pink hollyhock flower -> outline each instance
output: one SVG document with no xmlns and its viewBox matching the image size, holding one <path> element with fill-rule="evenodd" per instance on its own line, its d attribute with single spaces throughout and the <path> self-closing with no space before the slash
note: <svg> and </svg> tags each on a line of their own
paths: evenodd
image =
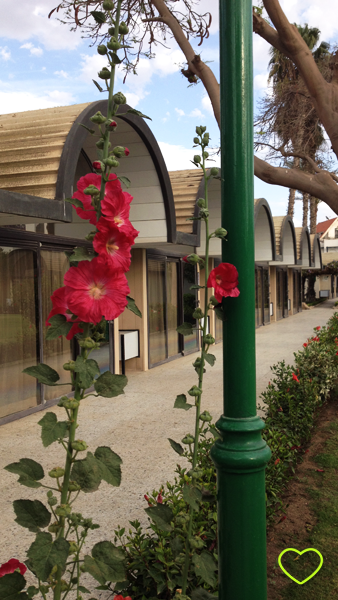
<svg viewBox="0 0 338 600">
<path fill-rule="evenodd" d="M 238 272 L 235 266 L 229 263 L 221 263 L 218 267 L 214 268 L 210 273 L 207 283 L 207 288 L 214 288 L 214 294 L 216 299 L 219 303 L 222 301 L 222 297 L 237 297 L 240 293 L 238 289 Z"/>
<path fill-rule="evenodd" d="M 24 575 L 27 570 L 27 569 L 26 565 L 22 563 L 18 560 L 14 558 L 11 558 L 8 562 L 1 565 L 0 570 L 0 577 L 13 573 L 18 569 L 20 570 L 21 575 Z"/>
<path fill-rule="evenodd" d="M 298 382 L 299 383 L 300 383 L 298 377 L 294 374 L 296 373 L 293 373 L 292 378 L 293 380 Z"/>
<path fill-rule="evenodd" d="M 106 186 L 105 196 L 101 203 L 102 212 L 105 218 L 113 223 L 122 231 L 129 231 L 131 227 L 131 224 L 129 220 L 130 204 L 133 199 L 131 195 L 121 189 L 120 183 L 118 180 L 119 188 L 115 182 L 108 182 Z"/>
<path fill-rule="evenodd" d="M 46 321 L 46 326 L 51 326 L 49 321 L 51 317 L 56 315 L 61 314 L 65 316 L 68 322 L 72 321 L 73 314 L 69 310 L 65 286 L 55 290 L 51 297 L 53 308 L 49 314 Z M 72 327 L 66 337 L 67 340 L 71 340 L 77 333 L 81 333 L 84 331 L 79 326 L 79 321 L 74 321 Z"/>
<path fill-rule="evenodd" d="M 113 320 L 119 316 L 124 310 L 128 303 L 127 296 L 130 292 L 125 274 L 119 271 L 113 272 L 106 265 L 98 256 L 91 261 L 81 261 L 77 267 L 71 267 L 65 275 L 64 281 L 69 309 L 82 321 L 96 324 L 100 322 L 103 316 L 106 320 Z"/>
<path fill-rule="evenodd" d="M 129 156 L 130 152 L 130 150 L 126 147 L 125 146 L 124 151 L 125 156 Z"/>
<path fill-rule="evenodd" d="M 106 261 L 109 266 L 112 270 L 121 270 L 125 272 L 129 270 L 131 258 L 130 250 L 138 233 L 131 224 L 129 229 L 125 232 L 122 231 L 110 221 L 101 217 L 98 222 L 97 225 L 98 232 L 93 241 L 93 246 L 95 250 L 100 256 L 101 259 Z"/>
<path fill-rule="evenodd" d="M 102 165 L 100 161 L 94 161 L 92 164 L 93 168 L 96 170 L 101 171 L 102 169 Z"/>
</svg>

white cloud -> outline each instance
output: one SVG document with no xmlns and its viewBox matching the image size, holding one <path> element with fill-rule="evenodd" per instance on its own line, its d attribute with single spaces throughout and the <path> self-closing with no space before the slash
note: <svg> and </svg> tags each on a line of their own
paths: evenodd
<svg viewBox="0 0 338 600">
<path fill-rule="evenodd" d="M 65 106 L 74 103 L 75 100 L 71 93 L 55 90 L 41 95 L 31 93 L 24 91 L 0 91 L 0 114 L 6 114 L 16 112 L 21 112 L 24 110 L 34 110 L 59 106 Z"/>
<path fill-rule="evenodd" d="M 184 146 L 171 144 L 164 142 L 158 141 L 159 145 L 165 161 L 168 171 L 182 170 L 187 169 L 193 169 L 194 167 L 191 161 L 192 161 L 194 154 L 194 148 L 185 148 Z M 210 168 L 213 166 L 220 166 L 220 156 L 215 156 L 207 163 L 207 167 Z"/>
<path fill-rule="evenodd" d="M 204 95 L 202 99 L 202 103 L 201 101 L 203 107 L 208 113 L 213 114 L 213 110 L 212 105 L 210 99 L 208 95 Z"/>
<path fill-rule="evenodd" d="M 31 55 L 37 56 L 41 56 L 43 53 L 43 52 L 42 48 L 38 47 L 36 47 L 31 43 L 26 43 L 22 45 L 21 44 L 20 49 L 25 49 L 29 50 Z"/>
<path fill-rule="evenodd" d="M 63 78 L 68 79 L 69 77 L 68 73 L 62 70 L 58 71 L 56 71 L 55 70 L 54 75 L 56 75 Z"/>
<path fill-rule="evenodd" d="M 187 116 L 192 117 L 203 117 L 204 119 L 204 116 L 202 112 L 197 108 L 196 108 Z"/>
<path fill-rule="evenodd" d="M 179 117 L 185 116 L 185 114 L 184 110 L 176 108 L 175 109 L 176 113 L 180 116 Z"/>
<path fill-rule="evenodd" d="M 7 47 L 6 46 L 4 47 L 0 47 L 0 55 L 3 60 L 6 61 L 10 60 L 11 56 L 11 54 Z"/>
<path fill-rule="evenodd" d="M 267 75 L 266 71 L 265 73 L 260 73 L 254 76 L 254 89 L 257 90 L 262 90 L 266 89 L 268 84 L 267 79 Z"/>
</svg>

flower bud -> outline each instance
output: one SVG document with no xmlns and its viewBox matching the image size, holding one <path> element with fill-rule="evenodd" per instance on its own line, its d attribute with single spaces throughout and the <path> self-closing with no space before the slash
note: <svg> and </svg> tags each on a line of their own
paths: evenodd
<svg viewBox="0 0 338 600">
<path fill-rule="evenodd" d="M 204 133 L 206 130 L 206 126 L 200 126 L 201 132 L 202 133 Z M 209 135 L 208 133 L 207 135 Z"/>
<path fill-rule="evenodd" d="M 125 22 L 122 21 L 119 26 L 119 32 L 121 35 L 125 35 L 128 34 L 129 30 L 129 29 Z"/>
<path fill-rule="evenodd" d="M 51 507 L 56 505 L 57 503 L 58 502 L 56 497 L 54 496 L 53 496 L 49 498 L 48 501 L 49 506 L 51 506 Z"/>
<path fill-rule="evenodd" d="M 122 158 L 120 157 L 124 156 L 125 148 L 121 146 L 117 146 L 113 148 L 112 153 L 118 158 Z"/>
<path fill-rule="evenodd" d="M 115 158 L 111 157 L 107 157 L 109 158 L 103 159 L 104 164 L 107 166 L 115 168 L 119 166 L 119 163 Z"/>
<path fill-rule="evenodd" d="M 199 144 L 199 138 L 198 137 L 194 137 L 193 141 L 195 145 L 196 144 Z"/>
<path fill-rule="evenodd" d="M 111 36 L 114 36 L 115 35 L 115 21 L 112 21 L 112 22 L 114 25 L 114 26 L 109 28 L 108 30 L 108 34 Z"/>
<path fill-rule="evenodd" d="M 192 549 L 199 549 L 203 548 L 204 544 L 204 542 L 199 538 L 197 537 L 193 537 L 195 538 L 189 538 L 189 544 Z"/>
<path fill-rule="evenodd" d="M 49 476 L 52 478 L 58 478 L 63 477 L 64 473 L 65 472 L 63 468 L 59 467 L 55 467 L 57 468 L 53 468 L 50 472 L 49 470 Z"/>
<path fill-rule="evenodd" d="M 209 300 L 209 301 L 213 306 L 217 306 L 219 303 L 217 299 L 216 300 L 215 296 L 211 296 Z"/>
<path fill-rule="evenodd" d="M 200 479 L 203 477 L 203 473 L 204 475 L 203 469 L 196 467 L 193 469 L 191 469 L 188 473 L 188 475 L 194 479 Z"/>
<path fill-rule="evenodd" d="M 219 169 L 216 167 L 212 167 L 210 170 L 210 176 L 215 177 L 217 177 L 219 174 Z"/>
<path fill-rule="evenodd" d="M 117 125 L 116 121 L 112 120 L 108 120 L 110 121 L 107 121 L 107 125 L 110 130 L 114 130 L 117 126 Z"/>
<path fill-rule="evenodd" d="M 113 4 L 112 0 L 104 0 L 103 4 L 102 6 L 104 10 L 113 10 L 114 8 L 114 2 Z"/>
<path fill-rule="evenodd" d="M 82 488 L 81 487 L 78 483 L 71 481 L 70 480 L 68 488 L 70 492 L 78 491 Z"/>
<path fill-rule="evenodd" d="M 104 164 L 99 161 L 94 161 L 92 164 L 93 168 L 97 171 L 103 171 L 104 169 Z"/>
<path fill-rule="evenodd" d="M 207 334 L 204 338 L 203 336 L 203 342 L 207 344 L 208 345 L 214 344 L 215 343 L 215 339 L 211 334 Z"/>
<path fill-rule="evenodd" d="M 202 134 L 202 130 L 201 127 L 196 126 L 196 132 L 199 136 L 200 135 Z"/>
<path fill-rule="evenodd" d="M 189 434 L 182 438 L 181 442 L 186 445 L 194 443 L 194 437 Z"/>
<path fill-rule="evenodd" d="M 209 216 L 209 210 L 205 208 L 201 208 L 200 212 L 200 216 L 203 218 L 208 218 Z"/>
<path fill-rule="evenodd" d="M 91 117 L 90 116 L 90 121 L 94 122 L 92 123 L 100 124 L 104 123 L 106 121 L 106 117 L 102 115 L 102 114 L 99 110 L 98 112 Z"/>
<path fill-rule="evenodd" d="M 195 163 L 200 163 L 201 161 L 201 157 L 198 155 L 194 155 L 193 159 Z"/>
<path fill-rule="evenodd" d="M 113 36 L 112 36 L 110 40 L 107 44 L 107 46 L 110 50 L 115 51 L 117 51 L 121 46 L 121 45 L 117 39 Z"/>
<path fill-rule="evenodd" d="M 84 194 L 88 195 L 93 196 L 99 195 L 99 190 L 96 186 L 92 185 L 90 185 L 84 190 Z"/>
<path fill-rule="evenodd" d="M 74 371 L 75 367 L 75 361 L 71 360 L 69 361 L 63 365 L 63 369 L 67 371 Z"/>
<path fill-rule="evenodd" d="M 87 349 L 92 349 L 96 347 L 96 343 L 92 338 L 88 337 L 83 340 L 79 340 L 79 346 L 84 348 Z"/>
<path fill-rule="evenodd" d="M 103 149 L 104 147 L 104 139 L 100 138 L 96 143 L 96 147 L 99 149 Z"/>
<path fill-rule="evenodd" d="M 76 554 L 78 550 L 78 545 L 73 541 L 69 541 L 69 554 Z"/>
<path fill-rule="evenodd" d="M 205 145 L 208 145 L 209 144 L 209 140 L 210 138 L 209 133 L 205 133 L 202 139 L 202 143 Z"/>
<path fill-rule="evenodd" d="M 130 150 L 126 147 L 125 146 L 124 151 L 125 156 L 129 156 L 130 152 Z"/>
<path fill-rule="evenodd" d="M 206 159 L 209 157 L 209 153 L 206 151 L 204 151 L 203 154 L 203 158 Z"/>
<path fill-rule="evenodd" d="M 194 265 L 199 263 L 200 262 L 200 258 L 195 254 L 191 254 L 186 257 L 187 260 L 185 261 L 191 264 L 195 264 Z"/>
<path fill-rule="evenodd" d="M 113 97 L 113 102 L 118 105 L 121 105 L 126 104 L 126 98 L 122 92 L 117 92 Z"/>
<path fill-rule="evenodd" d="M 222 239 L 223 238 L 227 235 L 227 230 L 221 227 L 221 228 L 216 229 L 214 233 L 216 235 L 214 236 Z"/>
<path fill-rule="evenodd" d="M 102 67 L 104 68 L 100 71 L 99 70 L 98 77 L 101 79 L 106 80 L 110 79 L 111 74 L 110 70 L 106 67 Z"/>
<path fill-rule="evenodd" d="M 66 517 L 71 513 L 71 506 L 70 506 L 67 504 L 61 504 L 55 509 L 55 513 L 57 516 Z"/>
<path fill-rule="evenodd" d="M 204 422 L 210 422 L 212 419 L 212 417 L 208 411 L 204 411 L 204 412 L 200 414 L 199 419 Z"/>
<path fill-rule="evenodd" d="M 101 55 L 106 55 L 107 53 L 107 47 L 103 44 L 102 44 L 97 47 L 97 52 Z"/>
<path fill-rule="evenodd" d="M 205 199 L 201 198 L 199 198 L 196 203 L 197 206 L 201 208 L 205 208 L 206 204 Z"/>
<path fill-rule="evenodd" d="M 204 313 L 203 312 L 200 308 L 196 308 L 193 313 L 192 315 L 194 319 L 200 319 L 204 317 Z"/>
<path fill-rule="evenodd" d="M 57 533 L 59 531 L 60 527 L 59 523 L 58 522 L 54 522 L 48 527 L 48 531 L 51 533 Z"/>
<path fill-rule="evenodd" d="M 74 399 L 67 399 L 67 401 L 63 401 L 63 407 L 67 409 L 74 410 L 78 408 L 80 404 L 80 403 L 78 400 Z"/>
<path fill-rule="evenodd" d="M 85 441 L 81 440 L 76 440 L 71 443 L 71 445 L 72 449 L 76 451 L 84 451 L 86 450 L 88 446 Z"/>
<path fill-rule="evenodd" d="M 52 490 L 49 490 L 47 493 L 47 497 L 50 498 L 54 497 L 53 496 L 53 494 Z"/>
<path fill-rule="evenodd" d="M 188 394 L 193 397 L 197 397 L 201 395 L 202 393 L 202 391 L 198 386 L 194 385 L 188 390 Z"/>
</svg>

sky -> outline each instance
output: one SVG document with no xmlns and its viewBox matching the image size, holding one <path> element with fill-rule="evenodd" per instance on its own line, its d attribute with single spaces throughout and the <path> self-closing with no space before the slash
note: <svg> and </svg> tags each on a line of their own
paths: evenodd
<svg viewBox="0 0 338 600">
<path fill-rule="evenodd" d="M 57 4 L 58 0 L 22 0 L 10 3 L 6 0 L 0 0 L 0 114 L 89 102 L 104 98 L 91 81 L 97 78 L 98 69 L 106 65 L 104 57 L 99 56 L 88 39 L 82 39 L 80 31 L 71 32 L 68 25 L 61 24 L 54 15 L 48 20 L 48 14 Z M 191 87 L 180 72 L 183 55 L 173 39 L 169 39 L 166 47 L 157 46 L 155 59 L 141 59 L 137 75 L 129 75 L 124 85 L 122 74 L 117 74 L 116 91 L 122 91 L 127 98 L 128 104 L 150 116 L 153 121 L 147 121 L 161 148 L 168 170 L 176 170 L 194 168 L 190 161 L 194 155 L 193 144 L 195 125 L 206 125 L 211 137 L 211 142 L 216 148 L 219 144 L 219 133 L 209 100 L 201 83 Z M 338 38 L 338 18 L 327 18 L 336 13 L 336 0 L 325 0 L 325 12 L 323 8 L 323 0 L 280 0 L 289 21 L 319 27 L 322 41 L 336 42 Z M 218 78 L 219 62 L 218 0 L 197 0 L 196 11 L 210 11 L 213 17 L 209 39 L 200 47 L 192 40 L 193 48 L 212 69 Z M 254 68 L 254 100 L 256 109 L 258 100 L 267 92 L 267 69 L 269 58 L 269 45 L 258 36 L 253 35 Z M 269 185 L 255 178 L 255 197 L 265 197 L 269 203 L 274 216 L 286 214 L 288 197 L 288 189 Z M 336 216 L 325 203 L 319 203 L 318 222 Z M 294 224 L 300 227 L 302 216 L 302 202 L 296 201 Z M 209 166 L 220 165 L 217 156 L 216 161 Z"/>
</svg>

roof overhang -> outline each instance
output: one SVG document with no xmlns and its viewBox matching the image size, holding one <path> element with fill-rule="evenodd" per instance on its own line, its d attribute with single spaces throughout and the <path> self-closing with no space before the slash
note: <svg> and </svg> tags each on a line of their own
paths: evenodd
<svg viewBox="0 0 338 600">
<path fill-rule="evenodd" d="M 56 222 L 63 222 L 70 223 L 72 220 L 72 209 L 71 205 L 61 200 L 55 200 L 23 194 L 0 189 L 0 226 L 13 224 Z"/>
</svg>

